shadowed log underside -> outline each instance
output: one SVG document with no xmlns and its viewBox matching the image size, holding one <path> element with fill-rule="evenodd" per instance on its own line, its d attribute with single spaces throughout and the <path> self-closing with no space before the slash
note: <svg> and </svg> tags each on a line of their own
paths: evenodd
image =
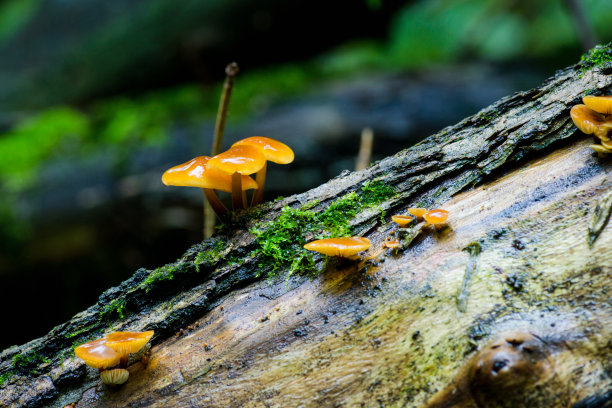
<svg viewBox="0 0 612 408">
<path fill-rule="evenodd" d="M 598 203 L 610 202 L 610 159 L 596 157 L 588 147 L 590 141 L 574 129 L 567 112 L 586 93 L 610 93 L 612 66 L 609 47 L 600 47 L 579 64 L 559 72 L 539 88 L 513 95 L 414 146 L 359 172 L 344 174 L 313 190 L 272 203 L 233 220 L 218 236 L 192 247 L 177 263 L 152 271 L 141 269 L 123 284 L 100 295 L 99 302 L 53 330 L 47 336 L 0 353 L 0 406 L 62 406 L 75 402 L 77 407 L 214 406 L 286 406 L 575 407 L 607 407 L 612 399 L 612 306 L 610 299 L 612 264 L 612 231 L 604 226 L 591 247 L 588 240 L 589 226 Z M 248 230 L 262 221 L 268 226 L 286 206 L 320 212 L 373 179 L 396 192 L 379 205 L 365 207 L 348 220 L 353 230 L 373 242 L 370 254 L 377 252 L 387 238 L 398 233 L 389 216 L 404 213 L 412 206 L 442 207 L 450 212 L 447 229 L 424 229 L 410 245 L 396 252 L 388 250 L 372 261 L 346 262 L 316 258 L 320 274 L 312 280 L 300 275 L 272 280 L 264 279 L 271 266 L 255 252 L 259 241 Z M 101 385 L 97 373 L 72 356 L 72 347 L 111 330 L 156 330 L 149 363 L 130 365 L 130 381 L 116 390 Z"/>
</svg>

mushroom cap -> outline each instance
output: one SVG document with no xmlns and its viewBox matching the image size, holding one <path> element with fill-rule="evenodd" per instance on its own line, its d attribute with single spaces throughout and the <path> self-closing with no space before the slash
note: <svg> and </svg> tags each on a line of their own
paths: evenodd
<svg viewBox="0 0 612 408">
<path fill-rule="evenodd" d="M 403 215 L 395 215 L 391 217 L 393 222 L 394 222 L 403 227 L 411 223 L 413 219 L 411 216 Z"/>
<path fill-rule="evenodd" d="M 129 376 L 129 371 L 126 369 L 118 368 L 116 369 L 106 370 L 100 373 L 100 377 L 103 382 L 108 385 L 119 385 L 123 384 L 128 380 Z"/>
<path fill-rule="evenodd" d="M 243 139 L 233 144 L 232 147 L 242 145 L 250 145 L 262 149 L 265 159 L 280 164 L 290 164 L 294 159 L 294 153 L 290 147 L 274 139 L 261 136 L 255 136 Z"/>
<path fill-rule="evenodd" d="M 318 252 L 330 256 L 347 257 L 352 256 L 360 252 L 369 248 L 371 244 L 369 239 L 361 237 L 347 237 L 343 238 L 329 238 L 310 242 L 304 246 L 305 249 Z"/>
<path fill-rule="evenodd" d="M 583 98 L 583 103 L 589 108 L 599 113 L 604 114 L 612 114 L 612 96 L 597 96 L 589 95 L 584 97 Z"/>
<path fill-rule="evenodd" d="M 128 355 L 131 353 L 136 353 L 146 345 L 153 335 L 155 331 L 137 332 L 125 332 L 117 331 L 109 334 L 102 338 L 107 346 L 111 348 L 123 356 Z"/>
<path fill-rule="evenodd" d="M 409 213 L 418 218 L 421 218 L 427 211 L 427 209 L 425 208 L 409 208 L 408 211 Z"/>
<path fill-rule="evenodd" d="M 423 219 L 424 217 L 425 221 L 431 224 L 440 224 L 445 222 L 448 217 L 449 213 L 448 211 L 441 209 L 434 209 L 429 211 L 428 211 L 423 214 Z"/>
<path fill-rule="evenodd" d="M 244 175 L 255 173 L 265 166 L 266 160 L 261 148 L 250 145 L 238 145 L 232 147 L 228 150 L 215 156 L 208 161 L 207 166 L 209 168 L 213 168 L 227 174 L 231 174 L 238 172 Z"/>
<path fill-rule="evenodd" d="M 396 240 L 392 241 L 385 241 L 383 245 L 387 248 L 391 249 L 395 249 L 399 248 L 400 244 L 400 242 Z"/>
<path fill-rule="evenodd" d="M 207 165 L 211 158 L 207 156 L 199 156 L 185 163 L 173 167 L 164 172 L 162 178 L 162 182 L 166 185 L 184 186 L 214 189 L 228 192 L 232 192 L 232 182 L 231 175 L 225 174 Z M 257 184 L 253 179 L 248 176 L 242 176 L 242 189 L 245 190 L 258 188 Z"/>
<path fill-rule="evenodd" d="M 119 363 L 121 355 L 112 348 L 105 344 L 105 339 L 98 339 L 84 344 L 83 344 L 75 348 L 75 354 L 85 362 L 85 364 L 93 368 L 99 369 L 103 369 L 117 365 Z"/>
<path fill-rule="evenodd" d="M 586 105 L 579 104 L 572 107 L 570 111 L 570 115 L 574 123 L 579 130 L 586 134 L 595 134 L 598 138 L 608 139 L 607 133 L 612 127 L 612 120 L 607 120 L 604 115 L 588 108 Z"/>
</svg>

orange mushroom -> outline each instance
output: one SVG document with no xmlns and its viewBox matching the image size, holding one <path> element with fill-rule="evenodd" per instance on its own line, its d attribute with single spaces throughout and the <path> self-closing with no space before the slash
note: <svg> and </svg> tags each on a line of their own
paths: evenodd
<svg viewBox="0 0 612 408">
<path fill-rule="evenodd" d="M 372 245 L 369 239 L 361 237 L 346 237 L 344 238 L 330 238 L 313 241 L 304 246 L 305 249 L 318 252 L 330 256 L 336 256 L 342 258 L 353 258 L 357 253 L 368 249 Z"/>
<path fill-rule="evenodd" d="M 392 240 L 394 241 L 385 241 L 383 244 L 384 247 L 391 249 L 396 249 L 400 247 L 400 242 L 396 240 Z"/>
<path fill-rule="evenodd" d="M 106 345 L 116 351 L 120 356 L 120 366 L 124 368 L 127 367 L 129 356 L 131 354 L 139 352 L 149 341 L 153 335 L 155 331 L 137 332 L 123 332 L 119 331 L 106 335 L 103 339 Z"/>
<path fill-rule="evenodd" d="M 392 221 L 396 223 L 402 227 L 404 227 L 411 223 L 413 219 L 412 217 L 405 215 L 395 215 L 391 217 Z"/>
<path fill-rule="evenodd" d="M 427 209 L 425 208 L 409 208 L 408 211 L 411 215 L 415 216 L 417 219 L 421 219 L 423 216 L 427 211 Z"/>
<path fill-rule="evenodd" d="M 117 385 L 125 383 L 130 375 L 127 369 L 130 353 L 137 353 L 148 343 L 154 333 L 152 330 L 145 332 L 114 332 L 103 337 L 76 347 L 75 354 L 84 361 L 86 365 L 99 370 L 102 381 L 106 384 L 113 385 Z M 119 364 L 120 368 L 109 369 Z"/>
<path fill-rule="evenodd" d="M 583 98 L 583 103 L 589 108 L 599 113 L 608 115 L 612 114 L 612 96 L 597 96 L 589 95 L 584 97 Z"/>
<path fill-rule="evenodd" d="M 265 157 L 260 148 L 249 145 L 240 145 L 232 147 L 227 151 L 215 156 L 208 161 L 207 168 L 213 168 L 223 173 L 231 175 L 232 179 L 232 200 L 234 209 L 242 209 L 246 208 L 246 197 L 242 185 L 242 176 L 255 173 L 262 169 L 266 163 Z"/>
<path fill-rule="evenodd" d="M 112 348 L 105 344 L 104 339 L 99 339 L 83 344 L 75 348 L 75 354 L 84 361 L 87 366 L 98 369 L 100 372 L 110 367 L 116 366 L 120 361 L 121 355 Z"/>
<path fill-rule="evenodd" d="M 593 134 L 602 140 L 610 141 L 609 133 L 612 129 L 612 119 L 608 119 L 602 114 L 590 109 L 585 105 L 574 105 L 570 111 L 570 115 L 574 123 L 579 130 L 586 134 Z"/>
<path fill-rule="evenodd" d="M 435 209 L 427 211 L 423 215 L 423 217 L 428 224 L 438 225 L 443 223 L 447 220 L 449 213 L 448 211 L 441 209 Z"/>
<path fill-rule="evenodd" d="M 232 192 L 232 177 L 213 168 L 207 165 L 211 158 L 207 156 L 199 156 L 185 163 L 173 167 L 167 170 L 162 176 L 162 182 L 166 185 L 198 187 L 202 189 L 211 206 L 220 218 L 227 213 L 227 208 L 221 203 L 214 190 L 219 190 L 227 192 Z M 257 184 L 253 179 L 247 176 L 242 176 L 241 185 L 241 189 L 257 189 Z"/>
<path fill-rule="evenodd" d="M 128 380 L 129 376 L 129 372 L 127 369 L 119 368 L 114 369 L 106 370 L 100 373 L 100 377 L 103 382 L 108 385 L 119 385 L 123 384 Z"/>
<path fill-rule="evenodd" d="M 261 150 L 264 155 L 266 161 L 271 161 L 280 164 L 290 164 L 294 159 L 294 152 L 286 145 L 274 139 L 260 136 L 255 136 L 243 139 L 233 144 L 232 147 L 239 146 L 252 146 Z M 258 185 L 258 189 L 254 192 L 251 204 L 253 206 L 259 204 L 262 200 L 265 183 L 267 168 L 266 162 L 263 167 L 257 172 L 256 181 Z"/>
</svg>

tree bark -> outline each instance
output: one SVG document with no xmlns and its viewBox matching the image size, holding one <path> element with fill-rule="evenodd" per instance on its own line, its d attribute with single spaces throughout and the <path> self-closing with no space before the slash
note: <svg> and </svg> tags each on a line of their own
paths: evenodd
<svg viewBox="0 0 612 408">
<path fill-rule="evenodd" d="M 214 237 L 192 247 L 178 262 L 152 271 L 140 269 L 127 281 L 103 293 L 95 304 L 41 338 L 4 350 L 0 355 L 0 406 L 63 406 L 71 403 L 78 407 L 177 406 L 274 406 L 607 407 L 612 405 L 612 306 L 609 299 L 612 267 L 612 233 L 606 224 L 610 209 L 610 160 L 591 153 L 588 139 L 575 129 L 569 117 L 569 109 L 588 93 L 608 93 L 612 83 L 612 52 L 608 46 L 596 48 L 578 64 L 561 71 L 538 88 L 515 94 L 401 152 L 359 172 L 348 172 L 317 188 L 241 214 Z M 398 251 L 385 250 L 373 259 L 353 262 L 315 258 L 318 276 L 286 275 L 293 258 L 277 271 L 278 278 L 266 279 L 273 267 L 259 251 L 262 242 L 250 229 L 266 230 L 288 207 L 320 214 L 352 194 L 359 194 L 373 180 L 395 191 L 379 204 L 359 207 L 348 219 L 352 231 L 373 241 L 369 255 L 374 257 L 388 237 L 406 236 L 390 220 L 391 215 L 406 213 L 409 206 L 442 207 L 450 212 L 447 229 L 426 228 Z M 129 382 L 115 390 L 101 385 L 97 372 L 73 356 L 73 346 L 113 330 L 155 330 L 149 364 L 131 364 Z M 304 230 L 303 240 L 312 239 L 313 231 Z M 589 232 L 589 225 L 597 225 L 600 232 Z"/>
</svg>

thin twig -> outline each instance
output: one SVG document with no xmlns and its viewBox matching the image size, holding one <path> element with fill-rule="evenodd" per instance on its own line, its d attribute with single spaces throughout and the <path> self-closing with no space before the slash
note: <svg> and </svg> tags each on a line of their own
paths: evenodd
<svg viewBox="0 0 612 408">
<path fill-rule="evenodd" d="M 219 154 L 225 126 L 226 122 L 228 109 L 234 84 L 234 80 L 239 70 L 237 63 L 233 62 L 226 66 L 225 70 L 226 76 L 222 92 L 216 120 L 215 130 L 211 153 L 211 157 Z M 204 207 L 204 226 L 203 230 L 205 238 L 211 237 L 214 232 L 214 228 L 216 220 L 215 214 L 209 203 L 205 200 Z"/>
<path fill-rule="evenodd" d="M 360 147 L 356 163 L 355 170 L 362 170 L 368 167 L 370 163 L 371 159 L 373 143 L 373 133 L 372 129 L 368 128 L 363 128 L 361 135 Z"/>
</svg>

